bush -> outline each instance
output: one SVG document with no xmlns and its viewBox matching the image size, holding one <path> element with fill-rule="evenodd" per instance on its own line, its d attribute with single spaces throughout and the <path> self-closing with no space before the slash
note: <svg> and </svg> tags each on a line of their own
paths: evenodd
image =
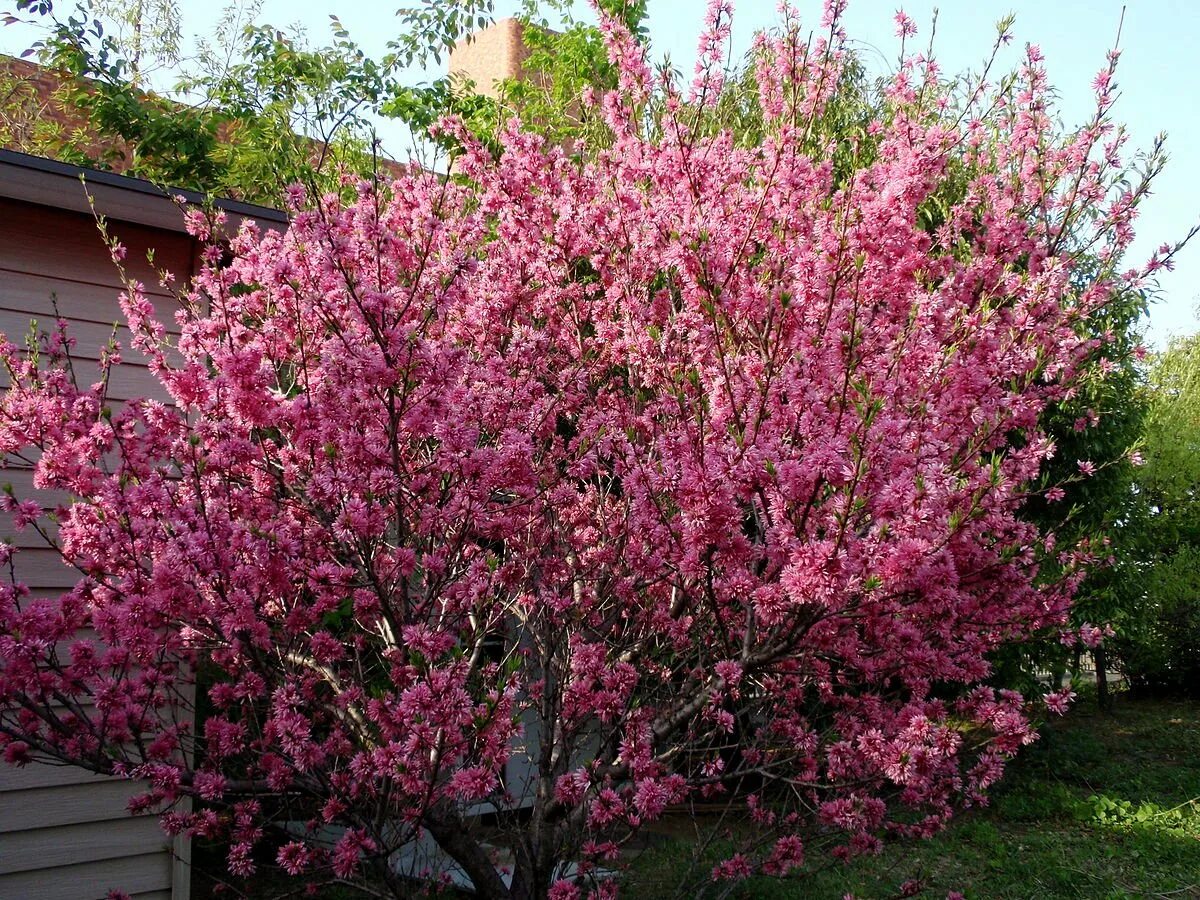
<svg viewBox="0 0 1200 900">
<path fill-rule="evenodd" d="M 286 236 L 244 227 L 227 248 L 214 241 L 182 298 L 175 345 L 140 286 L 130 283 L 122 304 L 131 333 L 175 403 L 108 404 L 105 383 L 75 385 L 61 333 L 37 348 L 2 347 L 12 386 L 0 402 L 0 452 L 35 461 L 36 483 L 74 498 L 49 515 L 29 497 L 4 501 L 18 526 L 35 529 L 82 577 L 58 599 L 30 599 L 18 580 L 0 589 L 0 744 L 8 761 L 53 760 L 147 780 L 140 808 L 162 808 L 168 830 L 227 837 L 231 872 L 249 874 L 269 818 L 290 823 L 276 862 L 294 875 L 348 881 L 423 840 L 453 859 L 485 897 L 567 899 L 614 889 L 596 876 L 640 827 L 679 803 L 726 800 L 731 784 L 764 787 L 731 805 L 749 824 L 711 874 L 718 891 L 756 871 L 782 876 L 813 855 L 873 852 L 882 834 L 931 835 L 964 803 L 976 803 L 1033 732 L 1026 697 L 985 687 L 994 650 L 1064 624 L 1090 547 L 1062 547 L 1019 514 L 1054 447 L 1038 427 L 1044 410 L 1077 389 L 1081 363 L 1096 347 L 1081 324 L 1153 271 L 1117 274 L 1139 196 L 1113 186 L 1111 65 L 1097 81 L 1097 118 L 1073 136 L 1054 136 L 1046 74 L 1033 47 L 1016 76 L 951 108 L 934 64 L 912 56 L 883 94 L 879 117 L 847 146 L 824 122 L 846 58 L 837 2 L 828 6 L 825 38 L 810 43 L 791 19 L 754 51 L 763 136 L 753 148 L 691 127 L 720 95 L 728 10 L 712 3 L 701 70 L 690 90 L 654 84 L 641 46 L 613 19 L 601 27 L 620 88 L 586 104 L 610 136 L 596 153 L 574 157 L 514 124 L 498 136 L 498 156 L 452 119 L 438 128 L 462 146 L 452 177 L 413 169 L 391 183 L 353 182 L 354 202 L 289 190 L 294 216 Z M 192 680 L 201 668 L 211 685 L 202 736 L 191 730 Z M 495 812 L 513 870 L 507 881 L 480 812 Z M 188 223 L 199 238 L 219 237 L 221 223 L 193 210 Z M 1088 223 L 1089 267 L 1062 233 Z M 396 895 L 408 890 L 397 873 L 381 868 Z"/>
</svg>

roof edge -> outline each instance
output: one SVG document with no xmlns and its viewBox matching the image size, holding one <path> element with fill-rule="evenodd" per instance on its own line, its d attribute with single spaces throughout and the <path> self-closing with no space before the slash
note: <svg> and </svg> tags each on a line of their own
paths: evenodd
<svg viewBox="0 0 1200 900">
<path fill-rule="evenodd" d="M 198 205 L 211 204 L 237 220 L 252 219 L 268 227 L 287 228 L 289 216 L 281 210 L 226 198 L 214 198 L 196 191 L 181 189 L 166 190 L 147 180 L 84 167 L 0 147 L 0 196 L 80 212 L 90 212 L 92 198 L 99 212 L 110 218 L 181 232 L 185 230 L 183 217 L 173 198 L 180 195 L 188 204 Z"/>
</svg>

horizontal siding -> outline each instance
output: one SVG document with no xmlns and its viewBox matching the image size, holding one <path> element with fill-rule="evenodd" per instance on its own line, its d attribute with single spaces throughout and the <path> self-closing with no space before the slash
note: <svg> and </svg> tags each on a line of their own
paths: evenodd
<svg viewBox="0 0 1200 900">
<path fill-rule="evenodd" d="M 56 489 L 34 489 L 34 471 L 28 467 L 14 467 L 0 468 L 0 486 L 11 485 L 13 491 L 18 499 L 35 499 L 40 500 L 44 509 L 53 509 L 61 505 L 69 504 L 71 496 L 68 492 Z M 11 522 L 11 517 L 3 516 Z"/>
<path fill-rule="evenodd" d="M 49 828 L 74 824 L 122 819 L 129 816 L 127 804 L 136 787 L 129 782 L 106 778 L 89 784 L 85 790 L 78 785 L 69 785 L 8 791 L 0 795 L 0 835 L 22 830 Z M 0 836 L 0 847 L 5 839 Z M 27 765 L 26 770 L 36 767 Z"/>
<path fill-rule="evenodd" d="M 153 816 L 130 817 L 127 799 L 139 789 L 128 782 L 100 777 L 81 769 L 34 764 L 19 769 L 0 765 L 0 900 L 99 900 L 111 889 L 120 889 L 141 900 L 182 900 L 185 891 L 172 895 L 172 846 Z M 78 382 L 85 386 L 98 379 L 99 350 L 110 338 L 113 323 L 123 321 L 117 298 L 123 286 L 93 221 L 88 216 L 0 199 L 0 330 L 17 343 L 29 331 L 29 319 L 38 318 L 40 331 L 52 330 L 55 308 L 68 322 L 68 333 L 77 340 L 72 355 Z M 146 261 L 146 249 L 153 245 L 156 265 L 173 271 L 181 285 L 190 274 L 194 244 L 185 236 L 113 221 L 110 229 L 127 247 L 126 265 L 130 276 L 143 282 L 165 325 L 174 332 L 178 301 L 158 284 L 158 275 Z M 22 548 L 15 558 L 17 574 L 35 596 L 53 598 L 76 583 L 80 573 L 67 565 L 31 531 L 15 532 L 8 514 L 0 514 L 0 535 Z M 108 392 L 114 409 L 135 398 L 171 399 L 146 368 L 144 356 L 130 349 L 127 328 L 118 331 L 124 362 L 112 370 Z M 18 466 L 0 471 L 0 483 L 11 483 L 18 497 L 38 500 L 47 510 L 70 499 L 64 492 L 33 490 L 31 470 Z"/>
<path fill-rule="evenodd" d="M 79 282 L 119 289 L 123 287 L 120 275 L 94 222 L 86 216 L 6 199 L 0 199 L 0 223 L 6 240 L 0 267 L 10 272 L 48 275 L 62 282 Z M 124 267 L 129 277 L 143 283 L 146 289 L 159 291 L 159 269 L 173 272 L 179 282 L 187 279 L 192 266 L 192 242 L 185 236 L 166 233 L 129 223 L 111 222 L 108 230 L 127 247 Z M 154 254 L 153 267 L 146 259 L 151 248 Z"/>
<path fill-rule="evenodd" d="M 0 541 L 4 541 L 18 548 L 41 548 L 47 546 L 45 539 L 36 531 L 31 528 L 15 529 L 10 516 L 0 516 Z M 57 537 L 57 524 L 45 518 L 40 524 L 50 537 Z M 0 486 L 12 482 L 8 475 L 10 470 L 0 469 Z"/>
<path fill-rule="evenodd" d="M 46 764 L 32 764 L 21 767 L 0 765 L 0 804 L 4 803 L 6 792 L 22 792 L 41 788 L 102 783 L 112 781 L 107 777 L 94 774 L 83 769 L 71 766 L 58 766 Z"/>
<path fill-rule="evenodd" d="M 27 597 L 32 599 L 55 598 L 61 596 L 62 592 L 53 588 L 35 588 L 28 589 Z M 89 632 L 93 637 L 95 632 Z"/>
<path fill-rule="evenodd" d="M 0 875 L 0 900 L 102 900 L 110 889 L 123 890 L 135 896 L 145 893 L 170 891 L 171 882 L 171 858 L 166 852 L 153 850 L 148 853 L 136 853 L 125 857 L 95 862 L 45 868 L 7 875 Z M 5 854 L 5 847 L 0 844 L 0 855 Z"/>
<path fill-rule="evenodd" d="M 23 583 L 41 588 L 71 588 L 83 577 L 78 569 L 67 564 L 57 552 L 48 548 L 43 549 L 31 548 L 23 550 L 14 556 L 17 579 Z"/>
<path fill-rule="evenodd" d="M 90 823 L 75 824 L 52 828 L 6 833 L 0 843 L 0 875 L 111 859 L 167 848 L 167 840 L 156 817 L 128 817 L 103 822 L 100 826 Z"/>
<path fill-rule="evenodd" d="M 153 377 L 146 366 L 124 363 L 112 367 L 109 372 L 106 396 L 109 400 L 127 400 L 147 398 L 166 403 L 172 402 L 170 394 L 158 380 Z M 99 365 L 96 361 L 76 358 L 72 362 L 75 384 L 81 389 L 89 389 L 100 382 L 102 377 Z M 7 373 L 0 371 L 0 389 L 7 388 L 10 383 Z"/>
<path fill-rule="evenodd" d="M 110 328 L 115 323 L 124 321 L 118 302 L 119 288 L 82 282 L 66 282 L 44 274 L 14 271 L 0 268 L 0 308 L 19 317 L 20 327 L 11 337 L 19 337 L 28 331 L 28 319 L 35 318 L 48 322 L 53 321 L 56 305 L 59 313 L 70 321 Z M 174 312 L 180 308 L 175 298 L 160 292 L 148 295 L 168 332 L 176 331 Z"/>
<path fill-rule="evenodd" d="M 68 325 L 67 334 L 76 342 L 71 351 L 75 359 L 97 360 L 114 337 L 120 348 L 122 364 L 144 366 L 149 364 L 148 358 L 138 350 L 132 348 L 132 334 L 127 326 L 121 325 L 114 330 L 113 325 L 96 323 L 67 318 Z M 0 332 L 8 336 L 9 340 L 22 346 L 35 323 L 37 334 L 48 334 L 57 330 L 56 321 L 51 315 L 42 316 L 0 308 Z"/>
</svg>

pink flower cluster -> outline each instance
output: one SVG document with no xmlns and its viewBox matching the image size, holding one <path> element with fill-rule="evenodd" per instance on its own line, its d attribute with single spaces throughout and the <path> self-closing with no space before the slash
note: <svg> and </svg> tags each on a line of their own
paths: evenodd
<svg viewBox="0 0 1200 900">
<path fill-rule="evenodd" d="M 1130 238 L 1131 204 L 1104 205 L 1103 128 L 1058 141 L 1052 134 L 1044 74 L 1033 51 L 1012 93 L 953 116 L 923 99 L 921 67 L 907 61 L 851 173 L 808 137 L 839 79 L 840 4 L 830 5 L 830 36 L 809 46 L 792 31 L 760 38 L 757 71 L 766 125 L 761 145 L 746 149 L 729 134 L 695 137 L 683 103 L 668 104 L 653 129 L 635 112 L 651 82 L 635 42 L 615 21 L 604 25 L 623 89 L 600 102 L 612 145 L 578 158 L 510 124 L 495 158 L 446 121 L 466 144 L 454 178 L 415 169 L 389 184 L 347 183 L 354 200 L 296 192 L 286 235 L 243 225 L 227 249 L 209 251 L 170 329 L 136 283 L 122 300 L 134 341 L 175 403 L 108 403 L 105 384 L 75 387 L 61 366 L 3 344 L 12 384 L 0 401 L 0 452 L 32 461 L 35 483 L 75 498 L 49 516 L 33 498 L 6 498 L 3 508 L 79 570 L 79 582 L 56 598 L 33 597 L 18 580 L 0 587 L 0 743 L 9 762 L 51 758 L 145 779 L 147 807 L 200 797 L 196 812 L 174 811 L 173 829 L 228 836 L 232 869 L 249 872 L 264 818 L 281 813 L 305 826 L 278 853 L 278 864 L 296 875 L 324 865 L 340 878 L 426 832 L 461 864 L 485 895 L 580 897 L 574 882 L 550 880 L 556 862 L 591 866 L 672 805 L 752 780 L 792 787 L 754 807 L 770 843 L 715 867 L 721 880 L 800 867 L 811 828 L 844 836 L 842 853 L 873 851 L 883 829 L 927 835 L 999 777 L 1005 760 L 1033 737 L 1022 696 L 979 687 L 996 647 L 1064 623 L 1086 550 L 1061 550 L 1062 583 L 1041 583 L 1038 558 L 1053 544 L 1017 515 L 1024 492 L 1053 448 L 1037 427 L 1044 407 L 1071 389 L 1079 361 L 1094 349 L 1075 326 L 1111 298 L 1117 275 L 1081 280 L 1059 234 L 1086 206 L 1092 244 L 1115 261 Z M 471 811 L 532 805 L 511 889 L 504 887 L 471 829 Z M 726 3 L 712 5 L 705 66 L 728 35 Z M 190 711 L 199 674 L 211 707 L 197 734 Z M 221 224 L 196 214 L 188 222 L 199 236 L 220 235 Z M 695 101 L 720 86 L 702 78 Z"/>
</svg>

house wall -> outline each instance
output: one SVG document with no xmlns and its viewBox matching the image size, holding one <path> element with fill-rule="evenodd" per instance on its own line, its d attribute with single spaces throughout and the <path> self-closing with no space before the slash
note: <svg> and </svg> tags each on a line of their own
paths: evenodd
<svg viewBox="0 0 1200 900">
<path fill-rule="evenodd" d="M 154 816 L 130 816 L 125 806 L 134 789 L 127 782 L 95 776 L 80 769 L 33 764 L 21 769 L 0 765 L 0 900 L 98 900 L 115 887 L 140 900 L 187 900 L 188 869 L 172 860 L 171 845 Z M 85 214 L 0 198 L 0 330 L 16 343 L 28 332 L 30 319 L 36 317 L 42 330 L 53 327 L 55 302 L 78 342 L 73 352 L 76 372 L 81 382 L 97 371 L 98 354 L 121 315 L 117 300 L 122 285 L 93 219 Z M 155 266 L 172 270 L 182 282 L 192 273 L 194 247 L 187 235 L 111 220 L 108 227 L 126 245 L 129 274 L 143 282 L 168 323 L 173 302 L 145 257 L 153 247 Z M 0 513 L 0 536 L 23 548 L 14 557 L 18 578 L 30 586 L 35 596 L 55 596 L 75 583 L 76 575 L 48 548 L 37 549 L 38 535 L 14 531 L 8 514 Z M 123 348 L 124 360 L 111 380 L 113 400 L 122 401 L 145 395 L 167 399 L 137 353 Z M 49 492 L 33 492 L 31 472 L 18 467 L 0 471 L 0 483 L 11 482 L 18 497 L 39 496 L 48 507 L 57 501 Z"/>
</svg>

